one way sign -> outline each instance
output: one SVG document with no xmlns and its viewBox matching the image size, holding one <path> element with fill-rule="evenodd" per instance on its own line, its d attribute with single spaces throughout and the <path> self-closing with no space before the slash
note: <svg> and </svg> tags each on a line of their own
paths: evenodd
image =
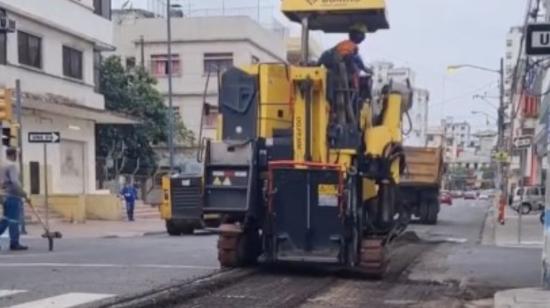
<svg viewBox="0 0 550 308">
<path fill-rule="evenodd" d="M 58 132 L 29 132 L 28 135 L 28 142 L 31 143 L 59 143 L 61 138 L 60 137 L 60 133 Z"/>
<path fill-rule="evenodd" d="M 527 28 L 527 35 L 526 44 L 527 42 L 526 51 L 527 55 L 550 55 L 550 24 L 530 24 Z"/>
</svg>

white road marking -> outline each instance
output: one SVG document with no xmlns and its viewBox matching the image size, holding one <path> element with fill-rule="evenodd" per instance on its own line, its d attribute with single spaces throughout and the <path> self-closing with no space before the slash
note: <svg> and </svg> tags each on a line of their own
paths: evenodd
<svg viewBox="0 0 550 308">
<path fill-rule="evenodd" d="M 130 264 L 98 264 L 76 263 L 0 263 L 0 267 L 8 268 L 23 267 L 41 267 L 82 268 L 138 268 L 161 269 L 200 269 L 209 270 L 220 269 L 216 266 L 205 266 L 183 265 L 150 264 L 138 264 L 134 265 Z"/>
<path fill-rule="evenodd" d="M 108 294 L 82 293 L 67 293 L 62 295 L 50 297 L 42 299 L 13 306 L 10 308 L 67 308 L 85 304 L 100 300 L 114 296 L 113 294 Z"/>
<path fill-rule="evenodd" d="M 25 290 L 0 290 L 0 298 L 5 297 L 7 297 L 21 293 L 28 292 Z"/>
</svg>

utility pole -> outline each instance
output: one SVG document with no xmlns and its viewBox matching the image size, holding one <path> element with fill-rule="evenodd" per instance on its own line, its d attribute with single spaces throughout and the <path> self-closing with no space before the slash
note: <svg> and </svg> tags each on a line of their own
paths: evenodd
<svg viewBox="0 0 550 308">
<path fill-rule="evenodd" d="M 505 94 L 504 81 L 504 58 L 500 58 L 499 75 L 499 104 L 497 113 L 498 117 L 497 121 L 498 125 L 497 150 L 498 155 L 497 166 L 496 187 L 499 193 L 498 206 L 498 215 L 497 215 L 499 223 L 504 223 L 504 212 L 508 198 L 508 183 L 504 165 L 501 155 L 506 149 L 504 134 L 505 126 L 504 124 L 505 120 L 505 105 L 504 98 Z"/>
<path fill-rule="evenodd" d="M 172 44 L 171 21 L 171 0 L 167 0 L 167 41 L 168 63 L 168 104 L 169 110 L 168 117 L 168 135 L 169 159 L 170 173 L 172 174 L 174 170 L 174 117 L 173 113 L 172 84 Z"/>
<path fill-rule="evenodd" d="M 22 135 L 22 102 L 21 83 L 19 79 L 17 79 L 15 85 L 16 114 L 17 120 L 17 140 L 18 154 L 19 174 L 20 178 L 19 179 L 21 185 L 24 185 L 24 172 L 23 158 Z M 21 210 L 21 221 L 20 225 L 22 234 L 27 234 L 25 216 L 25 207 L 26 206 L 22 205 Z"/>
<path fill-rule="evenodd" d="M 546 290 L 550 290 L 550 203 L 549 205 L 550 197 L 550 170 L 547 169 L 546 174 L 546 184 L 545 182 L 546 190 L 545 201 L 544 218 L 545 216 L 544 223 L 543 233 L 544 235 L 544 246 L 542 258 L 542 287 Z M 550 165 L 550 112 L 546 111 L 546 159 Z"/>
<path fill-rule="evenodd" d="M 144 44 L 145 44 L 144 40 L 144 36 L 142 34 L 140 37 L 140 63 L 142 68 L 146 67 L 145 66 L 145 57 Z"/>
</svg>

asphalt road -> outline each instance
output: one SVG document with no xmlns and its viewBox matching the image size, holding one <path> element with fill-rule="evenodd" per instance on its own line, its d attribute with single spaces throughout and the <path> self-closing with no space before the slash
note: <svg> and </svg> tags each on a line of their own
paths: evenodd
<svg viewBox="0 0 550 308">
<path fill-rule="evenodd" d="M 436 308 L 441 306 L 440 301 L 462 301 L 465 288 L 477 291 L 468 295 L 468 299 L 490 296 L 496 289 L 537 284 L 539 275 L 540 250 L 492 247 L 479 245 L 489 203 L 485 201 L 468 202 L 459 200 L 452 206 L 443 206 L 438 224 L 434 226 L 413 225 L 409 228 L 421 237 L 422 241 L 407 243 L 396 249 L 391 268 L 392 274 L 382 282 L 364 281 L 329 275 L 320 277 L 299 274 L 262 273 L 224 289 L 186 303 L 181 303 L 181 307 L 200 307 L 225 306 L 228 302 L 257 307 L 299 306 L 310 307 L 358 307 L 365 306 L 382 307 L 405 303 L 427 307 L 426 303 L 434 302 Z M 75 240 L 71 239 L 56 241 L 56 252 L 49 253 L 45 240 L 29 240 L 30 252 L 12 253 L 4 250 L 0 251 L 0 307 L 14 307 L 22 308 L 73 307 L 78 304 L 93 303 L 106 298 L 137 293 L 171 283 L 187 280 L 214 272 L 218 269 L 216 257 L 216 235 L 201 235 L 178 237 L 161 235 L 129 238 Z M 271 303 L 264 300 L 275 291 L 281 296 L 273 297 Z"/>
<path fill-rule="evenodd" d="M 48 252 L 46 241 L 37 239 L 25 241 L 32 248 L 27 252 L 15 253 L 4 250 L 0 251 L 0 307 L 7 307 L 23 303 L 32 303 L 21 307 L 51 307 L 59 308 L 72 306 L 76 303 L 87 303 L 104 297 L 142 292 L 163 284 L 189 279 L 210 273 L 218 269 L 216 253 L 216 235 L 200 235 L 181 237 L 170 237 L 162 235 L 130 238 L 96 239 L 78 240 L 74 239 L 58 240 L 54 252 Z M 56 302 L 50 306 L 45 301 L 32 302 L 47 299 L 51 302 L 52 296 Z"/>
</svg>

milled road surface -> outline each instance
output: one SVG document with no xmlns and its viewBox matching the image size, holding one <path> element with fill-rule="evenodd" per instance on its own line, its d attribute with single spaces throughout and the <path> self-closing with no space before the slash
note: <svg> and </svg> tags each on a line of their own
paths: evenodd
<svg viewBox="0 0 550 308">
<path fill-rule="evenodd" d="M 442 283 L 426 281 L 410 281 L 408 277 L 411 267 L 421 260 L 423 255 L 435 249 L 446 242 L 453 242 L 453 246 L 470 242 L 478 243 L 489 203 L 477 202 L 473 204 L 457 201 L 454 207 L 443 207 L 440 224 L 433 226 L 411 225 L 409 233 L 393 244 L 391 255 L 391 267 L 382 281 L 362 279 L 345 273 L 339 273 L 318 269 L 298 270 L 290 268 L 267 269 L 259 269 L 258 273 L 201 297 L 188 300 L 174 306 L 178 308 L 189 307 L 298 307 L 381 307 L 412 306 L 433 303 L 461 304 L 468 300 L 486 296 L 486 294 L 473 295 L 459 287 L 458 283 Z M 416 238 L 415 233 L 421 234 L 422 239 Z"/>
<path fill-rule="evenodd" d="M 511 271 L 516 277 L 507 282 L 507 287 L 518 287 L 538 276 L 533 273 L 534 266 L 524 266 L 524 262 L 540 258 L 540 250 L 518 250 L 514 253 L 518 262 L 513 261 L 505 256 L 511 252 L 497 247 L 480 246 L 482 232 L 489 204 L 487 201 L 472 201 L 456 200 L 454 206 L 442 208 L 439 224 L 435 226 L 411 225 L 409 233 L 394 244 L 390 269 L 382 281 L 360 279 L 328 271 L 279 269 L 275 272 L 260 269 L 258 273 L 218 290 L 214 290 L 205 295 L 181 302 L 173 307 L 300 307 L 304 308 L 325 307 L 423 307 L 492 307 L 491 299 L 495 291 L 503 288 L 502 283 L 494 274 L 495 269 L 502 269 L 508 266 L 517 267 Z M 482 284 L 476 282 L 479 277 L 493 277 L 492 281 L 485 280 Z M 439 273 L 442 269 L 447 274 L 442 280 Z M 419 235 L 421 239 L 416 238 L 414 234 Z M 502 277 L 509 277 L 505 273 Z"/>
</svg>

